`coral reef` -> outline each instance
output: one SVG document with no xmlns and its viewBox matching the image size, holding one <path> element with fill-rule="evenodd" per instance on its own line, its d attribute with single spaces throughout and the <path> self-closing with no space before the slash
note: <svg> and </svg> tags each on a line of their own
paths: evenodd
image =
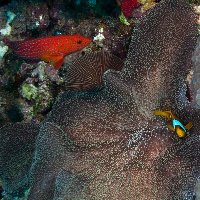
<svg viewBox="0 0 200 200">
<path fill-rule="evenodd" d="M 77 52 L 65 57 L 64 64 L 59 71 L 55 72 L 50 65 L 42 63 L 32 63 L 32 65 L 27 64 L 17 56 L 1 42 L 2 49 L 1 47 L 2 58 L 0 61 L 0 83 L 8 89 L 11 92 L 15 93 L 15 98 L 18 94 L 21 104 L 21 108 L 25 116 L 24 119 L 30 121 L 32 116 L 34 122 L 36 117 L 40 121 L 45 116 L 38 116 L 35 111 L 42 111 L 47 104 L 46 110 L 50 111 L 51 106 L 43 97 L 38 99 L 46 101 L 45 102 L 37 101 L 38 95 L 35 100 L 28 98 L 23 98 L 22 91 L 24 81 L 28 84 L 34 85 L 39 91 L 41 87 L 46 90 L 45 94 L 48 94 L 46 99 L 50 99 L 49 94 L 54 96 L 51 99 L 55 98 L 57 94 L 64 90 L 64 78 L 66 75 L 69 67 L 72 63 L 86 52 L 105 51 L 111 52 L 122 59 L 126 57 L 128 46 L 130 42 L 131 28 L 121 23 L 119 19 L 110 17 L 96 18 L 92 15 L 88 15 L 87 19 L 83 18 L 79 19 L 72 18 L 70 14 L 73 11 L 69 9 L 65 10 L 64 6 L 65 2 L 55 2 L 51 5 L 46 4 L 41 2 L 41 3 L 30 6 L 28 2 L 17 2 L 13 1 L 6 9 L 6 12 L 2 7 L 2 16 L 6 16 L 6 20 L 2 20 L 2 27 L 6 26 L 7 16 L 7 10 L 9 10 L 16 14 L 15 18 L 10 25 L 12 27 L 11 31 L 11 35 L 7 36 L 0 35 L 5 42 L 8 38 L 11 41 L 25 41 L 43 36 L 62 35 L 60 34 L 74 35 L 79 34 L 89 38 L 94 38 L 99 34 L 99 30 L 103 27 L 103 32 L 101 33 L 104 37 L 102 41 L 94 40 L 91 45 L 81 51 Z M 39 15 L 50 21 L 43 28 L 35 25 L 35 24 L 39 19 Z M 95 11 L 95 6 L 90 8 L 90 10 Z M 43 76 L 44 80 L 40 80 L 40 76 Z M 32 16 L 30 15 L 31 11 L 35 14 Z M 40 67 L 43 66 L 44 70 Z M 42 108 L 37 107 L 40 105 Z M 25 53 L 27 54 L 27 49 Z"/>
<path fill-rule="evenodd" d="M 80 92 L 67 91 L 59 96 L 47 118 L 39 125 L 20 123 L 6 125 L 0 129 L 0 175 L 3 182 L 3 189 L 14 196 L 22 195 L 26 188 L 30 188 L 28 200 L 75 199 L 192 199 L 195 184 L 199 175 L 200 159 L 199 129 L 200 123 L 200 116 L 186 98 L 186 75 L 192 65 L 191 58 L 195 47 L 197 36 L 197 17 L 191 7 L 183 0 L 163 0 L 151 9 L 149 13 L 142 17 L 136 26 L 132 34 L 129 50 L 124 66 L 120 72 L 110 69 L 104 73 L 103 78 L 105 88 L 99 91 L 78 93 Z M 185 124 L 189 121 L 193 121 L 193 126 L 187 133 L 186 137 L 181 139 L 168 128 L 166 119 L 153 115 L 154 109 L 161 110 L 170 110 L 182 119 Z"/>
<path fill-rule="evenodd" d="M 8 18 L 7 22 L 6 27 L 0 30 L 1 35 L 10 35 L 11 30 L 11 26 L 9 25 L 15 17 L 15 14 L 9 11 L 6 12 Z"/>
<path fill-rule="evenodd" d="M 0 127 L 1 127 L 6 124 L 10 122 L 18 122 L 22 120 L 23 120 L 23 115 L 20 108 L 19 103 L 14 97 L 11 93 L 7 92 L 1 88 L 0 95 Z"/>
<path fill-rule="evenodd" d="M 138 2 L 143 5 L 141 11 L 144 12 L 153 7 L 156 3 L 156 1 L 154 0 L 139 0 Z"/>
<path fill-rule="evenodd" d="M 54 99 L 54 96 L 56 96 L 57 92 L 60 92 L 60 85 L 62 82 L 61 78 L 59 76 L 57 71 L 50 65 L 46 64 L 43 62 L 39 62 L 36 68 L 31 71 L 31 75 L 27 78 L 25 80 L 21 86 L 19 90 L 20 93 L 22 97 L 28 100 L 28 102 L 29 106 L 27 107 L 24 103 L 22 107 L 22 108 L 25 112 L 24 113 L 26 116 L 26 121 L 28 122 L 30 117 L 26 115 L 28 111 L 29 115 L 37 117 L 39 121 L 42 121 L 45 117 L 43 114 L 51 107 Z M 51 80 L 52 81 L 54 81 L 57 87 L 57 91 L 53 91 L 52 84 Z M 26 63 L 24 67 L 26 71 Z M 21 75 L 24 71 L 20 71 Z"/>
<path fill-rule="evenodd" d="M 3 6 L 5 7 L 0 7 L 0 34 L 1 36 L 6 35 L 6 36 L 10 35 L 11 29 L 11 28 L 10 24 L 15 17 L 15 14 L 9 11 L 7 11 L 7 6 Z M 6 52 L 7 52 L 8 48 L 4 46 L 1 43 L 0 45 L 0 60 L 1 60 Z"/>
</svg>

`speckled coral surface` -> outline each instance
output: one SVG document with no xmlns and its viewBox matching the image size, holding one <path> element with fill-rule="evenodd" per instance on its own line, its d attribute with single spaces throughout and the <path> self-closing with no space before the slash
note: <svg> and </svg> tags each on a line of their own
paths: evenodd
<svg viewBox="0 0 200 200">
<path fill-rule="evenodd" d="M 200 159 L 199 130 L 200 121 L 197 113 L 190 105 L 185 96 L 186 91 L 185 80 L 186 74 L 191 65 L 191 56 L 195 46 L 197 30 L 196 17 L 191 7 L 181 0 L 165 0 L 156 5 L 149 14 L 141 18 L 133 33 L 128 55 L 125 65 L 121 72 L 110 70 L 105 73 L 103 78 L 106 85 L 104 89 L 98 92 L 87 92 L 83 93 L 67 92 L 58 97 L 47 119 L 42 122 L 36 141 L 34 157 L 29 173 L 30 192 L 29 193 L 28 200 L 74 199 L 192 199 L 193 188 L 199 172 Z M 179 116 L 185 124 L 190 120 L 195 124 L 189 131 L 186 138 L 181 139 L 167 128 L 168 121 L 161 117 L 152 116 L 154 109 L 160 109 L 171 110 Z M 14 190 L 10 183 L 9 191 Z M 2 130 L 6 129 L 0 129 L 1 136 Z"/>
</svg>

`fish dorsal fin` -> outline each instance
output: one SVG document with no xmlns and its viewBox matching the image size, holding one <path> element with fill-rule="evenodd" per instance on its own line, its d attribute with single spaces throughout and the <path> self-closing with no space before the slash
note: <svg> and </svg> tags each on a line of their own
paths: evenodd
<svg viewBox="0 0 200 200">
<path fill-rule="evenodd" d="M 45 62 L 48 62 L 54 65 L 54 68 L 57 69 L 62 65 L 64 61 L 64 57 L 61 55 L 55 55 L 47 54 L 43 54 L 43 56 L 42 54 L 40 58 Z"/>
</svg>

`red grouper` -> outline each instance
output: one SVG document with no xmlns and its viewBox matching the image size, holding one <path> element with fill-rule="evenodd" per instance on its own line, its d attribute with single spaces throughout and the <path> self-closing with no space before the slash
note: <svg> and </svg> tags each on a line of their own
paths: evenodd
<svg viewBox="0 0 200 200">
<path fill-rule="evenodd" d="M 13 42 L 8 39 L 3 39 L 2 41 L 8 46 L 13 49 L 16 55 L 23 59 L 28 63 L 32 63 L 37 62 L 42 60 L 49 63 L 53 64 L 55 69 L 57 69 L 63 64 L 65 56 L 80 50 L 87 46 L 91 43 L 91 39 L 86 37 L 84 37 L 78 34 L 74 35 L 65 35 L 51 36 L 41 37 L 34 39 L 22 41 L 13 41 Z"/>
</svg>

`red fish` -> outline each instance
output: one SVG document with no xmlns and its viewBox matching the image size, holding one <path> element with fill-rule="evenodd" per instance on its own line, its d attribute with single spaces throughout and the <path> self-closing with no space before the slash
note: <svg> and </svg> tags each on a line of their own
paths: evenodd
<svg viewBox="0 0 200 200">
<path fill-rule="evenodd" d="M 13 42 L 8 39 L 3 39 L 2 41 L 7 45 L 14 50 L 15 54 L 26 61 L 28 63 L 33 63 L 42 60 L 46 62 L 49 62 L 54 65 L 54 68 L 57 69 L 63 64 L 64 58 L 65 56 L 80 50 L 82 49 L 91 43 L 91 39 L 86 37 L 84 37 L 78 34 L 74 35 L 63 35 L 53 36 L 41 37 L 34 39 L 22 41 L 15 41 Z"/>
</svg>

